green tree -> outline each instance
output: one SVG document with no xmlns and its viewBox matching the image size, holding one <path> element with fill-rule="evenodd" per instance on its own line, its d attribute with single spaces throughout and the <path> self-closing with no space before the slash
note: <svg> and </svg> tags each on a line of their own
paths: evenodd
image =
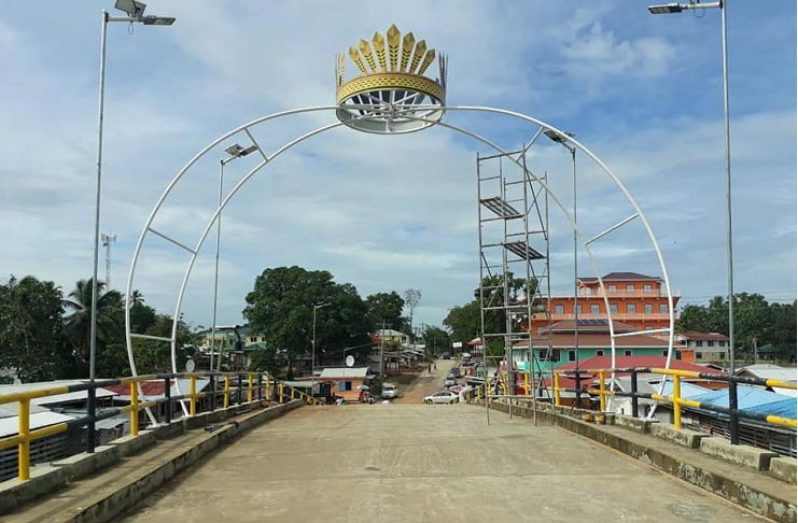
<svg viewBox="0 0 798 523">
<path fill-rule="evenodd" d="M 393 329 L 405 332 L 409 327 L 408 320 L 402 314 L 405 304 L 404 300 L 395 290 L 389 293 L 381 292 L 368 296 L 365 301 L 368 311 L 368 316 L 370 321 L 380 329 L 385 321 L 385 328 Z"/>
<path fill-rule="evenodd" d="M 73 370 L 72 355 L 64 340 L 62 317 L 63 309 L 62 304 L 63 296 L 61 290 L 52 282 L 38 280 L 31 275 L 18 280 L 12 276 L 6 284 L 0 285 L 0 367 L 15 368 L 20 379 L 26 382 L 48 380 L 56 378 L 69 377 L 70 370 Z"/>
<path fill-rule="evenodd" d="M 65 321 L 64 329 L 68 339 L 73 346 L 83 374 L 87 374 L 90 353 L 92 300 L 92 279 L 78 281 L 75 288 L 63 302 L 67 314 Z M 122 296 L 118 291 L 112 290 L 105 292 L 103 281 L 98 283 L 96 326 L 97 351 L 96 358 L 100 362 L 104 348 L 113 343 L 118 343 L 123 340 L 124 332 L 124 312 Z"/>
<path fill-rule="evenodd" d="M 795 359 L 796 351 L 796 301 L 790 304 L 772 303 L 770 307 L 770 313 L 772 320 L 772 327 L 768 341 L 774 345 L 778 350 L 781 358 L 789 361 Z"/>
<path fill-rule="evenodd" d="M 141 374 L 149 373 L 172 372 L 171 353 L 171 344 L 162 341 L 145 339 L 135 339 L 133 349 L 137 367 L 137 371 Z M 176 348 L 176 361 L 178 371 L 182 371 L 188 358 L 195 356 L 196 335 L 192 333 L 186 324 L 181 319 L 177 325 Z M 173 320 L 170 315 L 156 313 L 154 322 L 145 333 L 154 336 L 172 338 Z"/>
<path fill-rule="evenodd" d="M 297 266 L 265 269 L 256 279 L 254 289 L 246 296 L 247 306 L 243 312 L 253 330 L 263 333 L 269 345 L 285 352 L 291 369 L 298 355 L 307 353 L 311 349 L 313 305 L 325 303 L 330 305 L 317 311 L 317 361 L 339 361 L 344 347 L 369 343 L 369 333 L 375 328 L 368 316 L 368 309 L 352 284 L 335 284 L 332 274 L 327 271 L 310 271 Z"/>
<path fill-rule="evenodd" d="M 472 339 L 479 336 L 481 327 L 480 316 L 480 306 L 478 300 L 474 300 L 464 305 L 451 308 L 443 323 L 449 330 L 451 341 L 466 343 Z"/>
<path fill-rule="evenodd" d="M 434 354 L 438 354 L 451 351 L 451 341 L 448 333 L 444 330 L 435 326 L 427 326 L 423 333 L 424 342 L 426 349 Z"/>
</svg>

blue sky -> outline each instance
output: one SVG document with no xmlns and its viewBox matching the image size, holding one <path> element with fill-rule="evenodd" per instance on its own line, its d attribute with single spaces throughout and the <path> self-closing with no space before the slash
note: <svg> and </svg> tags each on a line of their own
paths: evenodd
<svg viewBox="0 0 798 523">
<path fill-rule="evenodd" d="M 520 2 L 405 2 L 362 10 L 363 2 L 212 2 L 151 0 L 147 13 L 176 16 L 178 22 L 170 28 L 109 26 L 102 231 L 118 235 L 112 254 L 112 286 L 122 287 L 141 227 L 165 185 L 194 154 L 222 133 L 256 117 L 291 108 L 334 103 L 333 55 L 393 23 L 449 54 L 449 104 L 496 106 L 527 113 L 573 133 L 618 174 L 645 212 L 661 244 L 673 285 L 688 303 L 726 292 L 719 12 L 651 17 L 644 1 Z M 415 317 L 438 325 L 449 307 L 468 301 L 477 278 L 474 157 L 487 148 L 439 128 L 403 137 L 368 136 L 339 128 L 296 148 L 253 179 L 225 211 L 219 323 L 239 322 L 244 296 L 263 268 L 287 264 L 330 270 L 338 280 L 354 282 L 363 294 L 420 287 L 423 296 Z M 0 89 L 0 155 L 0 233 L 4 237 L 0 275 L 33 275 L 58 282 L 67 292 L 91 271 L 100 10 L 114 8 L 111 0 L 70 3 L 9 1 L 0 15 L 0 59 L 5 67 Z M 794 1 L 738 2 L 729 5 L 729 32 L 737 291 L 761 292 L 771 299 L 794 300 L 796 285 L 796 16 Z M 184 242 L 194 244 L 215 202 L 220 150 L 196 167 L 166 204 L 155 225 Z M 148 239 L 135 284 L 158 310 L 171 311 L 187 257 L 164 243 Z M 580 219 L 588 236 L 629 214 L 616 189 L 580 157 Z M 602 271 L 658 272 L 650 247 L 639 227 L 631 226 L 597 250 Z M 195 325 L 209 325 L 213 241 L 206 243 L 186 292 L 185 318 Z M 505 147 L 517 147 L 534 129 L 504 118 L 449 114 L 446 120 L 480 130 Z M 530 161 L 550 176 L 555 193 L 570 205 L 569 156 L 553 145 L 541 144 Z M 552 211 L 553 291 L 564 292 L 570 287 L 569 234 L 564 220 Z M 293 118 L 256 131 L 265 147 L 274 148 L 298 133 L 335 119 L 329 114 Z M 229 187 L 253 164 L 243 160 L 228 167 Z"/>
</svg>

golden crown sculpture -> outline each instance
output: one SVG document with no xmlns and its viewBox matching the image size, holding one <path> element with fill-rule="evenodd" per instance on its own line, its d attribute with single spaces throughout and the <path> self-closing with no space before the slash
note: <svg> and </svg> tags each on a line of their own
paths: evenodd
<svg viewBox="0 0 798 523">
<path fill-rule="evenodd" d="M 395 25 L 391 25 L 384 36 L 377 31 L 370 42 L 362 39 L 358 46 L 349 47 L 349 56 L 359 71 L 359 75 L 345 81 L 346 61 L 344 54 L 338 54 L 336 61 L 336 96 L 338 107 L 337 116 L 344 124 L 359 130 L 381 134 L 411 132 L 432 126 L 443 117 L 445 100 L 447 57 L 439 53 L 438 58 L 439 77 L 435 79 L 423 75 L 436 58 L 436 50 L 427 48 L 425 40 L 416 41 L 412 31 L 403 37 Z"/>
</svg>

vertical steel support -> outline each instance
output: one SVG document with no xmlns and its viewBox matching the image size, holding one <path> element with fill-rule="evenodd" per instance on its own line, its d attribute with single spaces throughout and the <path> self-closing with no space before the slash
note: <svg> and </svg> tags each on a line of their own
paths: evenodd
<svg viewBox="0 0 798 523">
<path fill-rule="evenodd" d="M 212 372 L 209 376 L 210 405 L 210 410 L 212 411 L 216 410 L 217 401 L 216 396 L 216 380 L 215 376 Z"/>
<path fill-rule="evenodd" d="M 582 404 L 581 401 L 581 390 L 582 392 L 581 383 L 581 377 L 579 369 L 575 370 L 575 398 L 574 407 L 581 408 Z"/>
<path fill-rule="evenodd" d="M 560 391 L 559 374 L 555 373 L 554 375 L 553 384 L 554 392 L 555 406 L 559 407 L 561 405 L 560 396 Z"/>
<path fill-rule="evenodd" d="M 216 327 L 217 317 L 218 291 L 219 267 L 221 232 L 221 211 L 217 218 L 217 230 L 215 260 L 214 285 L 212 322 L 211 335 L 210 370 L 213 371 Z M 225 164 L 224 160 L 220 160 L 220 174 L 219 179 L 218 202 L 220 208 L 223 200 L 224 168 Z M 220 343 L 219 362 L 219 365 L 221 361 L 221 345 Z"/>
<path fill-rule="evenodd" d="M 577 203 L 576 150 L 575 146 L 570 146 L 569 150 L 571 151 L 573 173 L 572 177 L 573 181 L 573 220 L 574 228 L 573 239 L 574 257 L 573 261 L 574 265 L 573 285 L 574 293 L 574 344 L 576 377 L 576 389 L 580 392 L 579 370 L 580 361 L 579 348 L 579 336 L 578 285 L 578 248 L 577 219 Z M 577 391 L 576 402 L 576 406 L 581 408 L 581 393 Z"/>
<path fill-rule="evenodd" d="M 138 436 L 139 432 L 139 408 L 138 383 L 132 381 L 129 386 L 131 402 L 130 407 L 131 407 L 130 414 L 130 434 L 134 437 Z"/>
<path fill-rule="evenodd" d="M 30 400 L 26 398 L 19 401 L 18 431 L 19 435 L 22 440 L 18 445 L 18 479 L 22 481 L 27 481 L 30 477 Z"/>
<path fill-rule="evenodd" d="M 237 375 L 237 381 L 236 400 L 236 404 L 241 404 L 242 402 L 242 397 L 243 381 L 242 376 L 239 372 Z"/>
<path fill-rule="evenodd" d="M 740 442 L 739 435 L 739 422 L 738 399 L 738 389 L 736 381 L 730 381 L 729 386 L 729 406 L 730 412 L 729 416 L 730 428 L 730 443 L 737 446 Z"/>
<path fill-rule="evenodd" d="M 88 413 L 87 434 L 87 453 L 94 453 L 96 445 L 95 423 L 96 411 L 96 389 L 92 380 L 87 390 L 88 404 L 87 415 Z"/>
<path fill-rule="evenodd" d="M 681 398 L 681 377 L 676 374 L 673 378 L 673 395 L 672 399 L 673 407 L 673 420 L 674 428 L 678 430 L 682 430 L 682 422 L 681 418 L 682 412 L 682 407 L 680 402 Z"/>
<path fill-rule="evenodd" d="M 165 420 L 166 424 L 170 424 L 172 420 L 172 412 L 171 389 L 171 378 L 167 376 L 164 380 L 165 411 Z"/>
<path fill-rule="evenodd" d="M 230 378 L 228 375 L 224 375 L 223 408 L 225 409 L 229 408 L 230 400 Z"/>
<path fill-rule="evenodd" d="M 631 401 L 632 405 L 632 416 L 636 418 L 638 417 L 638 398 L 637 394 L 638 390 L 637 383 L 637 371 L 633 369 L 630 376 L 631 382 L 631 389 L 632 397 Z"/>
<path fill-rule="evenodd" d="M 258 400 L 263 400 L 265 395 L 264 393 L 263 374 L 259 372 L 258 377 L 257 385 L 258 395 Z"/>
<path fill-rule="evenodd" d="M 600 383 L 599 387 L 600 391 L 600 411 L 605 413 L 606 409 L 606 402 L 605 395 L 606 391 L 605 380 L 605 373 L 603 370 L 599 372 L 599 377 Z"/>
<path fill-rule="evenodd" d="M 278 389 L 279 389 L 278 394 L 278 400 L 281 405 L 283 403 L 284 393 L 284 383 L 280 382 Z"/>
<path fill-rule="evenodd" d="M 192 374 L 190 376 L 190 406 L 189 413 L 192 418 L 196 415 L 196 401 L 197 397 L 196 382 L 196 375 Z"/>
<path fill-rule="evenodd" d="M 253 401 L 254 399 L 253 378 L 251 373 L 247 375 L 247 402 L 249 403 Z"/>
</svg>

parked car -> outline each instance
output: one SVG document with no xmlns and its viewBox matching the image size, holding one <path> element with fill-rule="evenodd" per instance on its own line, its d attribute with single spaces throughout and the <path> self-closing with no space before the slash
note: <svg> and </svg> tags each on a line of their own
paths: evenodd
<svg viewBox="0 0 798 523">
<path fill-rule="evenodd" d="M 456 379 L 452 376 L 448 375 L 444 381 L 444 386 L 447 387 L 452 386 L 457 384 L 457 383 Z"/>
<path fill-rule="evenodd" d="M 424 404 L 449 404 L 454 403 L 458 401 L 459 397 L 458 395 L 447 390 L 438 392 L 424 398 Z"/>
<path fill-rule="evenodd" d="M 449 374 L 455 378 L 460 378 L 462 375 L 460 367 L 454 367 L 450 370 Z"/>
<path fill-rule="evenodd" d="M 444 352 L 441 357 L 442 359 L 447 360 L 451 359 L 451 356 L 449 352 Z"/>
<path fill-rule="evenodd" d="M 382 386 L 381 398 L 386 399 L 394 399 L 399 397 L 399 392 L 395 385 L 390 383 L 384 383 Z"/>
</svg>

